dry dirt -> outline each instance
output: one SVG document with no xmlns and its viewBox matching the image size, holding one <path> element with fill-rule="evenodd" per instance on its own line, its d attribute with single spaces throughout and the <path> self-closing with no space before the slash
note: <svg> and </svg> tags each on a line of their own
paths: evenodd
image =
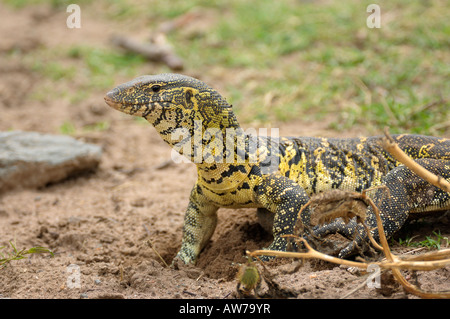
<svg viewBox="0 0 450 319">
<path fill-rule="evenodd" d="M 74 106 L 62 96 L 49 99 L 33 99 L 29 95 L 45 85 L 45 80 L 22 63 L 19 56 L 0 59 L 0 130 L 11 129 L 58 133 L 57 128 L 68 119 L 81 126 L 97 121 L 108 121 L 110 125 L 108 129 L 100 132 L 83 132 L 76 135 L 79 139 L 102 146 L 104 151 L 101 165 L 95 173 L 80 176 L 37 190 L 16 190 L 0 195 L 0 246 L 8 246 L 12 239 L 18 248 L 41 246 L 51 249 L 56 255 L 38 254 L 13 262 L 0 270 L 0 298 L 236 298 L 236 275 L 240 263 L 245 262 L 244 252 L 268 246 L 272 238 L 257 224 L 255 211 L 251 209 L 220 210 L 218 226 L 213 238 L 202 253 L 196 266 L 174 269 L 166 267 L 164 263 L 170 264 L 180 245 L 184 212 L 187 205 L 189 192 L 196 178 L 195 166 L 188 164 L 173 164 L 170 160 L 171 151 L 157 135 L 151 126 L 142 124 L 107 107 L 103 101 L 103 92 L 94 93 Z M 15 11 L 0 5 L 2 16 L 0 21 L 1 55 L 13 48 L 23 51 L 33 50 L 38 46 L 55 46 L 70 43 L 95 43 L 106 46 L 105 34 L 114 29 L 127 28 L 107 21 L 85 18 L 82 29 L 75 35 L 67 36 L 68 29 L 61 27 L 60 23 L 65 23 L 66 13 L 39 7 Z M 364 275 L 333 264 L 319 261 L 285 261 L 278 265 L 267 265 L 278 285 L 277 296 L 299 298 L 340 298 L 362 284 L 367 279 Z M 411 298 L 386 273 L 382 278 L 382 289 L 372 289 L 363 285 L 348 298 Z M 450 267 L 438 270 L 407 275 L 427 290 L 450 290 Z M 298 121 L 282 124 L 280 133 L 284 135 L 344 135 L 328 130 L 326 121 L 316 124 Z M 440 229 L 442 236 L 450 237 L 449 217 L 444 215 L 425 224 L 419 229 L 410 226 L 408 231 L 419 238 L 431 234 L 434 229 Z M 355 130 L 345 135 L 359 135 L 365 130 Z M 262 292 L 269 296 L 268 286 L 263 286 Z M 397 252 L 414 249 L 394 247 Z M 75 281 L 78 270 L 80 281 Z M 55 89 L 62 89 L 56 82 Z"/>
</svg>

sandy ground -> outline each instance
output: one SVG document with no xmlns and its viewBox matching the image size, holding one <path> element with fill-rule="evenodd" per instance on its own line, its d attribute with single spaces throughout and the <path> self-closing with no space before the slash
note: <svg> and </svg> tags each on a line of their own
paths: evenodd
<svg viewBox="0 0 450 319">
<path fill-rule="evenodd" d="M 105 131 L 78 133 L 76 138 L 102 146 L 104 151 L 101 165 L 95 173 L 80 176 L 36 190 L 16 190 L 0 195 L 0 246 L 7 246 L 12 239 L 19 249 L 37 246 L 47 247 L 55 253 L 54 258 L 46 254 L 32 255 L 20 261 L 14 261 L 0 271 L 0 298 L 236 298 L 236 276 L 240 264 L 245 262 L 244 252 L 268 246 L 272 236 L 266 233 L 257 222 L 253 209 L 220 210 L 218 226 L 213 238 L 202 253 L 196 266 L 175 269 L 168 267 L 180 246 L 183 218 L 190 190 L 196 178 L 195 166 L 188 164 L 173 164 L 170 160 L 171 151 L 157 135 L 152 127 L 141 123 L 108 108 L 103 101 L 103 92 L 92 94 L 75 106 L 62 97 L 47 99 L 34 99 L 29 96 L 46 82 L 17 58 L 0 59 L 0 130 L 16 129 L 52 133 L 68 118 L 81 126 L 97 121 L 106 121 L 111 124 Z M 301 262 L 289 260 L 267 265 L 278 288 L 271 291 L 265 283 L 261 289 L 264 297 L 321 298 L 339 298 L 355 290 L 348 298 L 411 298 L 387 273 L 382 276 L 381 289 L 368 288 L 364 283 L 368 276 L 334 264 L 314 260 Z M 66 37 L 67 29 L 54 26 L 65 20 L 66 14 L 42 8 L 13 11 L 0 5 L 2 16 L 0 20 L 1 54 L 13 47 L 23 51 L 32 50 L 39 45 L 54 46 L 66 43 L 96 43 L 106 45 L 104 36 L 112 24 L 99 20 L 83 19 L 84 26 L 77 36 Z M 450 290 L 450 267 L 428 272 L 407 273 L 408 278 L 428 290 Z M 326 120 L 318 124 L 298 122 L 283 124 L 280 133 L 284 135 L 360 135 L 364 130 L 341 133 L 328 130 Z M 438 228 L 443 236 L 450 237 L 449 216 L 441 215 L 418 228 L 410 224 L 409 231 L 420 239 Z M 416 249 L 393 246 L 396 253 Z M 427 251 L 419 248 L 418 253 Z"/>
</svg>

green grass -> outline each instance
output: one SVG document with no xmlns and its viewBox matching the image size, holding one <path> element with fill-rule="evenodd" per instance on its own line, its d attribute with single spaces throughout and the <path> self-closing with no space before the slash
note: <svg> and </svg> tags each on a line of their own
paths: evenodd
<svg viewBox="0 0 450 319">
<path fill-rule="evenodd" d="M 41 100 L 52 97 L 65 96 L 74 104 L 83 99 L 90 93 L 98 91 L 105 91 L 113 87 L 117 84 L 115 78 L 119 76 L 123 76 L 129 78 L 135 77 L 146 62 L 144 58 L 139 55 L 101 48 L 89 46 L 83 46 L 76 45 L 67 47 L 48 48 L 44 47 L 34 51 L 26 56 L 24 60 L 30 67 L 34 71 L 51 81 L 47 84 L 48 88 L 42 87 L 31 95 L 36 99 Z M 60 91 L 55 90 L 54 83 L 61 84 L 67 88 L 66 90 L 60 89 Z M 74 83 L 78 86 L 74 92 Z M 68 90 L 72 90 L 69 94 Z"/>
<path fill-rule="evenodd" d="M 427 236 L 424 240 L 420 241 L 415 241 L 414 238 L 416 237 L 407 237 L 404 239 L 399 238 L 398 241 L 399 244 L 408 247 L 426 247 L 430 249 L 441 249 L 441 246 L 448 247 L 449 245 L 449 240 L 448 238 L 441 235 L 440 231 L 433 231 L 433 235 Z"/>
<path fill-rule="evenodd" d="M 145 58 L 136 54 L 126 53 L 108 49 L 104 49 L 86 46 L 72 46 L 66 51 L 66 55 L 74 60 L 78 60 L 81 64 L 79 68 L 79 72 L 84 72 L 89 80 L 86 84 L 86 87 L 100 89 L 107 89 L 112 87 L 115 85 L 114 80 L 116 76 L 123 75 L 131 77 L 138 73 L 137 70 L 143 66 L 145 62 Z"/>
<path fill-rule="evenodd" d="M 29 5 L 35 5 L 48 4 L 54 8 L 64 8 L 68 6 L 70 4 L 74 3 L 74 1 L 70 0 L 3 0 L 3 2 L 13 7 L 18 8 L 22 8 Z M 75 2 L 78 4 L 78 5 L 90 2 L 86 0 L 79 0 Z"/>
<path fill-rule="evenodd" d="M 15 245 L 12 241 L 10 241 L 10 245 L 12 249 L 10 252 L 4 251 L 7 247 L 5 246 L 1 246 L 0 249 L 0 270 L 8 265 L 11 261 L 16 260 L 24 259 L 27 255 L 31 254 L 44 253 L 49 253 L 53 258 L 54 254 L 54 253 L 48 249 L 43 247 L 35 247 L 28 249 L 23 248 L 25 249 L 18 250 Z"/>
<path fill-rule="evenodd" d="M 248 89 L 245 96 L 233 101 L 238 107 L 247 109 L 245 120 L 252 121 L 254 116 L 264 121 L 283 120 L 301 117 L 313 110 L 318 113 L 329 114 L 335 118 L 334 127 L 342 130 L 357 124 L 380 130 L 383 126 L 389 126 L 393 132 L 406 131 L 417 133 L 439 133 L 448 128 L 449 110 L 448 95 L 449 57 L 447 53 L 449 46 L 449 29 L 443 9 L 444 1 L 435 1 L 425 5 L 419 1 L 400 1 L 382 4 L 382 20 L 386 16 L 390 17 L 380 29 L 368 29 L 365 23 L 368 15 L 365 10 L 368 3 L 352 1 L 343 6 L 339 3 L 301 3 L 294 1 L 275 2 L 274 1 L 231 1 L 227 7 L 217 7 L 224 13 L 203 37 L 188 41 L 173 34 L 171 40 L 185 48 L 190 46 L 194 49 L 178 51 L 197 68 L 213 68 L 217 65 L 238 71 L 245 69 L 253 70 L 260 78 L 257 88 Z M 264 97 L 269 93 L 276 97 L 269 106 L 264 107 Z M 234 84 L 246 91 L 246 82 Z M 212 50 L 201 50 L 206 47 Z"/>
<path fill-rule="evenodd" d="M 60 133 L 66 135 L 72 135 L 76 133 L 76 129 L 75 125 L 71 122 L 69 121 L 65 121 L 59 128 Z"/>
<path fill-rule="evenodd" d="M 156 29 L 163 23 L 194 11 L 200 14 L 191 24 L 200 23 L 195 32 L 186 32 L 190 25 L 169 32 L 168 38 L 175 50 L 185 61 L 185 73 L 216 80 L 213 86 L 220 83 L 222 92 L 234 106 L 241 122 L 245 123 L 283 121 L 301 119 L 305 121 L 328 118 L 332 120 L 331 129 L 345 130 L 359 124 L 369 131 L 381 132 L 384 126 L 389 126 L 392 133 L 405 132 L 428 134 L 448 134 L 450 130 L 450 80 L 450 27 L 445 0 L 422 1 L 418 0 L 382 1 L 381 6 L 381 29 L 369 29 L 366 25 L 368 1 L 349 0 L 344 3 L 336 1 L 313 1 L 231 0 L 227 2 L 199 0 L 153 1 L 115 0 L 97 2 L 96 17 L 115 21 L 119 24 L 139 21 L 138 25 L 151 31 Z M 117 78 L 131 78 L 144 73 L 158 73 L 170 71 L 165 66 L 147 63 L 142 57 L 113 50 L 75 45 L 68 48 L 36 56 L 36 52 L 31 52 L 37 71 L 53 80 L 69 82 L 81 74 L 85 80 L 78 91 L 85 95 L 87 90 L 104 90 L 117 84 Z M 8 0 L 7 3 L 19 6 L 43 1 Z M 91 9 L 91 3 L 84 1 L 80 4 L 84 18 Z M 52 1 L 61 7 L 66 1 Z M 53 56 L 49 64 L 46 56 Z"/>
<path fill-rule="evenodd" d="M 77 72 L 78 71 L 75 66 L 71 65 L 66 66 L 56 61 L 37 61 L 36 60 L 34 64 L 31 69 L 49 78 L 53 81 L 58 81 L 64 79 L 69 80 L 73 79 Z"/>
<path fill-rule="evenodd" d="M 73 123 L 69 121 L 65 121 L 59 128 L 59 132 L 62 134 L 67 135 L 74 135 L 78 133 L 76 132 L 94 132 L 105 131 L 110 127 L 110 123 L 106 121 L 102 121 L 87 125 L 84 126 L 80 128 L 77 128 L 74 123 Z"/>
</svg>

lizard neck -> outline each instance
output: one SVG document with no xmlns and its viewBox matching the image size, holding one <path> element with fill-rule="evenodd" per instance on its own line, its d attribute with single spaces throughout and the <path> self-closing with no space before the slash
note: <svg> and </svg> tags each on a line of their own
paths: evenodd
<svg viewBox="0 0 450 319">
<path fill-rule="evenodd" d="M 152 124 L 162 139 L 176 151 L 196 164 L 219 162 L 226 156 L 227 143 L 234 143 L 235 135 L 241 134 L 242 130 L 231 108 L 232 107 L 217 107 L 217 111 L 210 107 L 206 110 L 210 112 L 192 112 L 191 117 L 181 113 L 180 109 L 173 108 L 156 107 L 149 115 L 145 116 L 146 120 Z"/>
<path fill-rule="evenodd" d="M 168 144 L 177 152 L 182 155 L 197 166 L 198 176 L 198 182 L 203 186 L 216 191 L 231 189 L 240 185 L 250 172 L 251 166 L 246 155 L 247 138 L 230 106 L 226 105 L 209 105 L 205 108 L 200 108 L 190 116 L 178 114 L 176 109 L 172 109 L 165 107 L 157 107 L 145 117 L 155 128 L 164 141 Z"/>
<path fill-rule="evenodd" d="M 204 187 L 217 192 L 230 191 L 237 188 L 248 176 L 254 164 L 249 156 L 249 138 L 240 127 L 236 130 L 227 129 L 223 134 L 223 139 L 218 139 L 203 146 L 206 151 L 206 160 L 196 163 L 198 174 L 198 183 Z M 216 154 L 222 154 L 222 156 L 213 156 Z M 215 150 L 220 148 L 220 152 Z"/>
<path fill-rule="evenodd" d="M 198 184 L 208 189 L 218 192 L 231 191 L 241 185 L 244 180 L 246 180 L 251 170 L 252 166 L 249 162 L 235 165 L 226 163 L 219 163 L 207 165 L 203 164 L 197 164 L 198 180 Z"/>
</svg>

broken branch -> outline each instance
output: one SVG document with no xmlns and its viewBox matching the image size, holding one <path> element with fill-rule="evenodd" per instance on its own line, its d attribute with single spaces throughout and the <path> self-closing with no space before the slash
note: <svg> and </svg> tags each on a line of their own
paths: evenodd
<svg viewBox="0 0 450 319">
<path fill-rule="evenodd" d="M 437 176 L 426 169 L 420 165 L 416 162 L 400 149 L 395 141 L 389 133 L 386 127 L 385 132 L 385 138 L 383 138 L 383 145 L 384 149 L 390 153 L 396 160 L 402 163 L 419 176 L 427 181 L 431 184 L 442 189 L 447 192 L 450 192 L 450 183 L 440 176 Z"/>
<path fill-rule="evenodd" d="M 110 40 L 112 44 L 116 46 L 126 50 L 143 56 L 148 59 L 152 61 L 165 63 L 169 67 L 174 70 L 179 70 L 183 69 L 183 61 L 175 54 L 167 43 L 163 35 L 158 35 L 158 43 L 142 43 L 128 37 L 123 36 L 115 35 Z"/>
</svg>

